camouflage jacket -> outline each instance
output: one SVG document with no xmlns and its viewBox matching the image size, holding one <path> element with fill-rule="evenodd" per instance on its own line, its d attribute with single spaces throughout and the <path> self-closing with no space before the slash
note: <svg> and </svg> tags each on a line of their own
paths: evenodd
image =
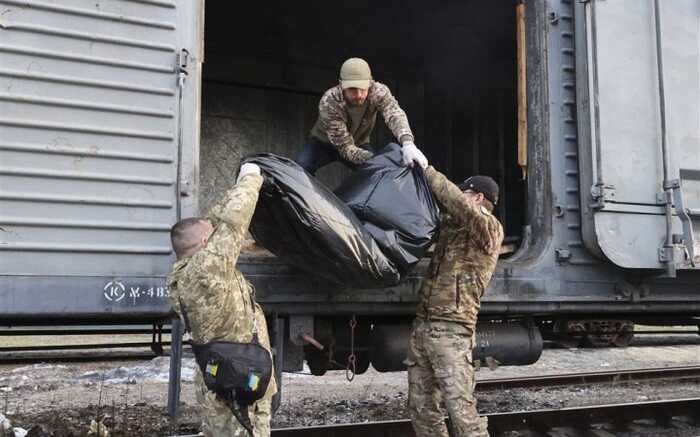
<svg viewBox="0 0 700 437">
<path fill-rule="evenodd" d="M 253 289 L 236 267 L 236 263 L 251 219 L 254 212 L 263 178 L 257 175 L 249 175 L 242 178 L 238 184 L 226 193 L 225 198 L 212 208 L 207 216 L 215 228 L 206 246 L 191 256 L 180 259 L 174 265 L 168 281 L 171 292 L 172 305 L 177 313 L 182 317 L 184 306 L 193 341 L 201 344 L 214 341 L 250 342 L 252 338 L 254 319 L 262 320 L 262 326 L 257 326 L 261 344 L 269 350 L 270 347 L 261 307 L 255 302 Z"/>
<path fill-rule="evenodd" d="M 442 224 L 427 276 L 420 289 L 417 316 L 424 319 L 460 322 L 474 332 L 481 299 L 495 269 L 504 235 L 500 222 L 485 208 L 472 203 L 456 185 L 451 182 L 442 174 L 430 166 L 425 173 L 432 191 L 443 210 Z"/>
<path fill-rule="evenodd" d="M 369 143 L 371 134 L 376 124 L 377 113 L 381 111 L 382 115 L 387 126 L 401 143 L 405 141 L 413 141 L 413 137 L 406 114 L 401 108 L 387 86 L 372 80 L 369 90 L 367 99 L 363 107 L 354 108 L 348 105 L 344 98 L 340 84 L 326 91 L 319 102 L 319 116 L 311 132 L 311 136 L 316 138 L 323 142 L 334 145 L 343 159 L 354 164 L 361 164 L 373 156 L 371 152 L 357 147 Z"/>
</svg>

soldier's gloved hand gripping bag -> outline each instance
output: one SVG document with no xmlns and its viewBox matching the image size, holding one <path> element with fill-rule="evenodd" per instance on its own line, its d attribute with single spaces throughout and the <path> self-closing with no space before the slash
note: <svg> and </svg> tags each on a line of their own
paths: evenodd
<svg viewBox="0 0 700 437">
<path fill-rule="evenodd" d="M 439 224 L 439 212 L 421 170 L 402 167 L 400 146 L 392 143 L 360 168 L 338 190 L 340 198 L 291 160 L 272 154 L 257 154 L 244 160 L 259 165 L 265 180 L 249 230 L 256 241 L 276 255 L 283 261 L 307 272 L 348 288 L 375 288 L 395 285 L 405 276 L 427 250 Z"/>
</svg>

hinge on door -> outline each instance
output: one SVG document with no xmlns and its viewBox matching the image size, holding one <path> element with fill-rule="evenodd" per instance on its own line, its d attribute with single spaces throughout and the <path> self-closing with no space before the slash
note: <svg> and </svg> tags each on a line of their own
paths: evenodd
<svg viewBox="0 0 700 437">
<path fill-rule="evenodd" d="M 550 11 L 548 14 L 548 20 L 551 25 L 557 25 L 559 21 L 559 15 L 554 11 Z"/>
<path fill-rule="evenodd" d="M 557 262 L 563 263 L 569 261 L 572 257 L 571 251 L 564 249 L 556 249 L 555 252 L 555 257 Z"/>
<path fill-rule="evenodd" d="M 695 258 L 694 235 L 692 217 L 696 216 L 696 211 L 684 207 L 683 193 L 680 178 L 663 182 L 665 191 L 657 194 L 657 202 L 661 205 L 671 205 L 682 224 L 682 234 L 671 234 L 667 239 L 670 243 L 665 243 L 659 250 L 659 258 L 660 262 L 668 264 L 674 264 L 674 267 L 670 270 L 675 271 L 675 265 L 681 264 L 684 260 L 679 260 L 677 256 L 678 251 L 675 249 L 679 249 L 682 257 L 684 254 L 685 261 L 689 261 L 691 266 L 695 267 Z"/>
<path fill-rule="evenodd" d="M 184 85 L 185 79 L 188 73 L 187 70 L 189 51 L 183 47 L 178 54 L 177 59 L 178 83 L 181 88 L 185 86 Z"/>
<path fill-rule="evenodd" d="M 670 187 L 673 191 L 673 205 L 677 215 L 681 221 L 682 225 L 683 234 L 679 235 L 674 235 L 674 243 L 684 246 L 686 256 L 688 257 L 692 266 L 695 267 L 694 236 L 692 218 L 692 212 L 684 206 L 682 187 L 680 179 L 675 179 L 670 181 Z"/>
<path fill-rule="evenodd" d="M 179 51 L 178 58 L 178 67 L 179 71 L 186 71 L 187 66 L 188 62 L 189 51 L 187 49 L 183 48 Z"/>
<path fill-rule="evenodd" d="M 590 191 L 594 201 L 590 206 L 595 209 L 600 209 L 604 208 L 606 202 L 615 200 L 615 187 L 611 185 L 607 185 L 600 183 L 592 186 Z"/>
</svg>

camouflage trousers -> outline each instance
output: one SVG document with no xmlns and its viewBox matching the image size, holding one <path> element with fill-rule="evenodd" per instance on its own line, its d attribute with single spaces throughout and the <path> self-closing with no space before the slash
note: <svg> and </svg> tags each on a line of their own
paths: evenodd
<svg viewBox="0 0 700 437">
<path fill-rule="evenodd" d="M 247 430 L 240 424 L 227 405 L 218 399 L 215 393 L 207 388 L 204 383 L 201 373 L 197 368 L 195 380 L 196 387 L 195 389 L 197 400 L 202 410 L 203 417 L 202 432 L 205 437 L 249 437 Z M 254 437 L 270 437 L 271 404 L 273 395 L 277 392 L 273 373 L 272 380 L 264 397 L 251 406 L 248 410 L 254 433 Z"/>
<path fill-rule="evenodd" d="M 470 329 L 460 323 L 415 319 L 410 339 L 408 356 L 409 410 L 413 426 L 417 437 L 448 437 L 448 431 L 441 406 L 442 400 L 449 417 L 453 434 L 457 437 L 488 437 L 487 418 L 479 417 L 476 407 L 476 400 L 473 395 L 475 384 L 474 368 L 472 362 L 472 351 L 474 344 L 474 335 Z"/>
</svg>

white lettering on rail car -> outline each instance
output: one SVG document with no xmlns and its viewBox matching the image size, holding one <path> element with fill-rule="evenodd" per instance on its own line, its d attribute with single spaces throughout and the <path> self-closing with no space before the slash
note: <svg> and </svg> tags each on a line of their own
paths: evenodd
<svg viewBox="0 0 700 437">
<path fill-rule="evenodd" d="M 138 286 L 134 287 L 130 287 L 129 297 L 132 301 L 133 306 L 137 304 L 137 300 L 154 299 L 165 299 L 169 298 L 170 294 L 168 286 L 142 288 Z"/>
<path fill-rule="evenodd" d="M 171 296 L 168 286 L 128 286 L 119 281 L 114 280 L 108 282 L 104 287 L 103 292 L 104 298 L 111 302 L 121 302 L 126 296 L 133 306 L 145 300 L 162 299 L 167 299 Z"/>
<path fill-rule="evenodd" d="M 124 284 L 118 281 L 109 281 L 104 287 L 104 295 L 107 300 L 115 302 L 119 302 L 124 298 L 126 293 L 126 289 Z"/>
</svg>

